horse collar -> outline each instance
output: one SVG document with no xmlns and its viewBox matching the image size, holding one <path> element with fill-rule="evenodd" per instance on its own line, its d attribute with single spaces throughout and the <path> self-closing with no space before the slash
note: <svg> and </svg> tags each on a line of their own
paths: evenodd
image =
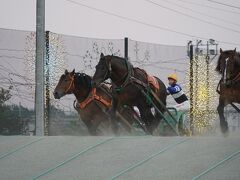
<svg viewBox="0 0 240 180">
<path fill-rule="evenodd" d="M 93 88 L 90 92 L 88 96 L 84 101 L 80 102 L 79 103 L 79 107 L 80 109 L 84 109 L 88 104 L 95 100 L 99 101 L 100 102 L 105 106 L 108 108 L 111 106 L 112 102 L 104 99 L 102 96 L 97 95 L 96 88 Z"/>
</svg>

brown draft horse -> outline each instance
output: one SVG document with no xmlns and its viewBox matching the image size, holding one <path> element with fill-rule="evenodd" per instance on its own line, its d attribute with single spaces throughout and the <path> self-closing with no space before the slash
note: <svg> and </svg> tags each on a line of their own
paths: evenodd
<svg viewBox="0 0 240 180">
<path fill-rule="evenodd" d="M 112 100 L 111 92 L 109 86 L 103 83 L 97 88 L 92 88 L 91 84 L 92 78 L 84 73 L 75 73 L 75 70 L 69 73 L 66 69 L 65 73 L 61 76 L 59 81 L 54 91 L 54 95 L 55 99 L 59 99 L 64 96 L 68 94 L 74 94 L 78 102 L 75 108 L 78 112 L 82 120 L 85 124 L 87 126 L 88 130 L 91 135 L 101 135 L 102 133 L 98 128 L 100 123 L 104 123 L 109 126 L 109 116 L 106 112 L 110 109 Z M 133 117 L 132 110 L 128 109 L 124 109 L 125 110 L 121 112 L 123 116 L 126 120 L 128 120 L 129 125 L 133 123 Z M 125 126 L 128 131 L 130 131 L 129 127 Z M 127 124 L 122 124 L 125 125 Z"/>
<path fill-rule="evenodd" d="M 147 73 L 143 70 L 138 68 L 134 68 L 130 62 L 126 59 L 120 57 L 114 56 L 109 55 L 105 56 L 101 53 L 100 59 L 96 67 L 96 71 L 93 77 L 93 86 L 97 86 L 104 81 L 109 78 L 111 79 L 113 86 L 113 105 L 111 111 L 111 120 L 113 121 L 116 114 L 116 109 L 121 106 L 126 105 L 130 107 L 137 106 L 140 112 L 141 118 L 145 124 L 147 128 L 148 132 L 152 134 L 154 130 L 158 125 L 161 119 L 161 115 L 156 111 L 155 116 L 151 110 L 152 106 L 148 101 L 147 103 L 147 98 L 143 95 L 142 90 L 146 90 L 141 83 L 142 82 L 149 85 Z M 156 93 L 159 98 L 166 106 L 166 99 L 167 95 L 166 88 L 163 82 L 159 79 L 155 77 L 156 81 L 160 88 Z M 162 112 L 164 112 L 164 109 L 158 105 L 158 109 Z M 150 87 L 155 91 L 155 90 L 151 85 Z"/>
<path fill-rule="evenodd" d="M 217 91 L 220 95 L 219 100 L 219 104 L 217 109 L 219 114 L 220 120 L 221 131 L 224 133 L 228 133 L 228 124 L 224 116 L 224 107 L 229 104 L 231 104 L 238 112 L 240 111 L 234 103 L 240 103 L 240 55 L 237 51 L 236 53 L 236 47 L 234 50 L 230 50 L 224 51 L 220 48 L 220 54 L 217 65 L 216 70 L 218 72 L 222 75 L 222 77 L 218 84 Z"/>
</svg>

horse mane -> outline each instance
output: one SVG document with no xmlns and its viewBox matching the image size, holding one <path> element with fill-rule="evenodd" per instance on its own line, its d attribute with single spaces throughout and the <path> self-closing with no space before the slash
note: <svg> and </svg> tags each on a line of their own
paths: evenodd
<svg viewBox="0 0 240 180">
<path fill-rule="evenodd" d="M 126 58 L 114 55 L 106 55 L 105 57 L 104 55 L 104 59 L 106 57 L 107 58 L 111 58 L 112 57 L 125 61 L 126 60 L 130 65 L 131 67 L 132 65 L 132 63 L 127 59 Z"/>
<path fill-rule="evenodd" d="M 92 77 L 84 73 L 76 73 L 76 78 L 77 76 L 76 80 L 78 85 L 85 85 L 89 88 L 91 88 Z"/>
<path fill-rule="evenodd" d="M 104 57 L 108 58 L 112 57 L 122 59 L 126 59 L 124 58 L 119 56 L 113 55 L 105 55 Z"/>
</svg>

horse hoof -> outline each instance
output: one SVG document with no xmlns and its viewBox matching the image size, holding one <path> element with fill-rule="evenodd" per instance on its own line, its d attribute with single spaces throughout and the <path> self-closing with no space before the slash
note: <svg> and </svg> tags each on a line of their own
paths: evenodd
<svg viewBox="0 0 240 180">
<path fill-rule="evenodd" d="M 229 134 L 230 134 L 228 129 L 224 131 L 226 132 L 223 133 L 223 135 L 225 138 L 229 136 Z"/>
<path fill-rule="evenodd" d="M 230 135 L 229 131 L 226 131 L 223 135 L 223 137 L 227 138 L 228 136 L 229 138 L 229 133 Z"/>
<path fill-rule="evenodd" d="M 229 135 L 229 131 L 228 127 L 224 126 L 225 127 L 221 127 L 221 131 L 225 137 Z"/>
</svg>

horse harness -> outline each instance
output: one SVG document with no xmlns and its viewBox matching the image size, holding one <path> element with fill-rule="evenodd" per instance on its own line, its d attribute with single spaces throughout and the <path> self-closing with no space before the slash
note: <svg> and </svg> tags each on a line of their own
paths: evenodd
<svg viewBox="0 0 240 180">
<path fill-rule="evenodd" d="M 127 71 L 122 78 L 116 81 L 115 83 L 124 80 L 122 84 L 114 89 L 119 92 L 128 84 L 128 83 L 133 74 L 134 74 L 132 66 L 125 58 L 125 62 L 127 69 Z M 112 72 L 112 68 L 111 61 L 113 59 L 109 59 L 109 63 L 107 64 L 108 70 L 108 71 L 105 76 L 107 76 L 108 72 L 111 77 Z"/>
<path fill-rule="evenodd" d="M 220 94 L 220 92 L 219 88 L 222 83 L 224 84 L 227 86 L 225 87 L 230 87 L 228 88 L 236 86 L 240 86 L 240 72 L 232 79 L 228 79 L 226 82 L 231 82 L 226 85 L 227 84 L 225 83 L 224 83 L 224 79 L 222 77 L 217 86 L 216 92 L 217 91 L 218 94 Z"/>
<path fill-rule="evenodd" d="M 84 109 L 88 104 L 95 100 L 101 102 L 106 108 L 110 108 L 111 104 L 112 106 L 112 101 L 109 101 L 105 99 L 105 98 L 100 95 L 97 94 L 97 92 L 96 88 L 92 88 L 92 89 L 89 94 L 85 100 L 81 102 L 77 102 L 77 100 L 74 101 L 74 105 L 75 109 L 80 108 L 80 109 Z M 69 87 L 65 90 L 65 93 L 74 88 L 75 87 L 74 82 L 74 78 L 75 80 L 74 76 L 70 76 L 71 80 Z M 107 91 L 101 86 L 98 88 L 100 88 L 105 92 Z"/>
<path fill-rule="evenodd" d="M 119 92 L 125 87 L 129 84 L 134 84 L 134 83 L 138 84 L 142 86 L 146 89 L 149 89 L 150 85 L 149 87 L 150 83 L 155 89 L 155 91 L 158 91 L 160 88 L 158 83 L 157 82 L 156 78 L 153 76 L 148 75 L 144 70 L 137 68 L 140 70 L 146 75 L 147 83 L 142 82 L 142 81 L 135 77 L 134 76 L 134 69 L 132 65 L 125 59 L 126 67 L 127 67 L 127 71 L 125 75 L 120 79 L 116 82 L 122 81 L 121 80 L 125 79 L 121 85 L 115 88 L 116 91 Z M 105 76 L 109 73 L 111 75 L 112 73 L 111 60 L 110 58 L 108 65 L 107 63 L 108 71 Z"/>
<path fill-rule="evenodd" d="M 101 96 L 97 94 L 96 88 L 93 88 L 86 99 L 83 101 L 78 103 L 78 105 L 80 109 L 84 109 L 88 104 L 95 100 L 101 102 L 105 107 L 109 108 L 111 106 L 112 102 L 113 101 L 109 101 L 104 98 Z"/>
</svg>

